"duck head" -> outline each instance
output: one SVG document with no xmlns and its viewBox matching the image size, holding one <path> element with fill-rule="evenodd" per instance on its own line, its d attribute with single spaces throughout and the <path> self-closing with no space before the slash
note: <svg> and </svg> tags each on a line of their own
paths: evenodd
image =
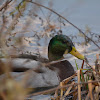
<svg viewBox="0 0 100 100">
<path fill-rule="evenodd" d="M 57 35 L 55 36 L 50 40 L 48 48 L 48 55 L 49 61 L 53 61 L 57 60 L 62 59 L 64 54 L 68 54 L 69 53 L 82 60 L 84 60 L 84 56 L 77 51 L 73 43 L 69 37 L 65 35 Z"/>
</svg>

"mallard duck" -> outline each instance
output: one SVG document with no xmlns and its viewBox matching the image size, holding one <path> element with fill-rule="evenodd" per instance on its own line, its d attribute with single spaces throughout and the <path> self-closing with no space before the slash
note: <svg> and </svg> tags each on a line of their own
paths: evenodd
<svg viewBox="0 0 100 100">
<path fill-rule="evenodd" d="M 73 43 L 69 37 L 65 35 L 55 35 L 50 41 L 48 47 L 48 55 L 49 63 L 44 63 L 41 61 L 42 62 L 35 61 L 31 59 L 30 60 L 25 58 L 24 59 L 20 58 L 13 58 L 10 60 L 13 68 L 14 69 L 13 71 L 15 72 L 11 72 L 12 76 L 16 76 L 15 80 L 20 80 L 25 79 L 25 76 L 27 76 L 27 81 L 25 81 L 28 86 L 33 87 L 44 87 L 58 85 L 60 81 L 64 80 L 64 79 L 69 77 L 75 73 L 73 66 L 71 65 L 69 61 L 65 60 L 61 60 L 65 57 L 63 57 L 64 54 L 68 54 L 69 53 L 73 55 L 79 59 L 84 60 L 84 56 L 78 52 L 75 48 L 74 44 Z M 29 70 L 27 69 L 31 69 L 27 75 L 25 72 L 21 72 L 21 70 L 20 71 L 19 73 L 19 69 L 25 69 L 24 71 Z M 57 63 L 51 63 L 49 62 L 54 62 L 54 61 Z"/>
</svg>

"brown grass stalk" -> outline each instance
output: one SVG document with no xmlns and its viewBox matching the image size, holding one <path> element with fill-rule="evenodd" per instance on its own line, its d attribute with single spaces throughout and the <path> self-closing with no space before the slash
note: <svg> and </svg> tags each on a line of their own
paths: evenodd
<svg viewBox="0 0 100 100">
<path fill-rule="evenodd" d="M 92 100 L 93 100 L 93 94 L 92 93 L 93 87 L 92 83 L 88 83 L 89 91 L 89 95 L 91 99 Z M 93 81 L 91 80 L 87 81 L 89 82 Z"/>
<path fill-rule="evenodd" d="M 78 84 L 78 100 L 81 100 L 81 86 L 82 85 Z M 78 83 L 80 83 L 80 70 L 78 70 L 77 75 L 78 79 Z"/>
</svg>

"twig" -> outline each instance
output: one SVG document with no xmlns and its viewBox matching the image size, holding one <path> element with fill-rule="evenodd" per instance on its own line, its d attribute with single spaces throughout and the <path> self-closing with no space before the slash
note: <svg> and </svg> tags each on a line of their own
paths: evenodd
<svg viewBox="0 0 100 100">
<path fill-rule="evenodd" d="M 83 69 L 84 63 L 84 59 L 82 64 L 81 69 Z"/>
<path fill-rule="evenodd" d="M 13 0 L 8 1 L 8 0 L 1 6 L 3 7 L 0 7 L 0 11 L 2 11 L 6 6 L 7 8 L 7 5 Z"/>
<path fill-rule="evenodd" d="M 78 100 L 81 100 L 81 88 L 80 84 L 78 84 Z M 78 83 L 81 83 L 80 82 L 80 71 L 79 69 L 77 75 L 78 79 Z"/>
<path fill-rule="evenodd" d="M 85 61 L 91 68 L 91 69 L 97 73 L 99 76 L 100 74 L 100 72 L 98 72 L 86 61 Z"/>
<path fill-rule="evenodd" d="M 67 88 L 67 87 L 79 85 L 80 84 L 81 85 L 82 84 L 86 84 L 91 83 L 100 82 L 100 80 L 96 80 L 98 81 L 85 82 L 81 83 L 70 84 L 60 87 L 62 86 L 58 86 L 58 87 L 47 90 L 35 93 L 27 95 L 27 97 L 32 96 L 43 94 L 51 93 L 52 92 L 56 90 L 57 89 Z"/>
<path fill-rule="evenodd" d="M 55 11 L 45 6 L 38 3 L 34 2 L 31 0 L 27 0 L 25 1 L 30 2 L 38 6 L 40 6 L 44 8 L 49 10 L 57 15 L 61 18 L 68 22 L 70 24 L 74 27 L 80 31 L 78 32 L 81 32 L 84 36 L 90 40 L 100 49 L 99 45 L 96 44 L 95 41 L 92 40 L 92 39 L 85 35 L 85 33 L 79 28 L 68 20 L 66 18 L 59 14 Z"/>
<path fill-rule="evenodd" d="M 93 96 L 92 93 L 93 87 L 92 83 L 88 83 L 89 91 L 89 95 L 91 99 L 92 100 L 93 100 Z M 89 82 L 93 81 L 91 80 L 87 81 Z"/>
</svg>

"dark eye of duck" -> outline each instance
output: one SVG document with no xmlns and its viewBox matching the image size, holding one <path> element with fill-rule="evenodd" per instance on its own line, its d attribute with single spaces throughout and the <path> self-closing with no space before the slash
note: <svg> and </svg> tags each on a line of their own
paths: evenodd
<svg viewBox="0 0 100 100">
<path fill-rule="evenodd" d="M 63 44 L 67 43 L 65 42 L 67 41 L 62 41 Z"/>
</svg>

